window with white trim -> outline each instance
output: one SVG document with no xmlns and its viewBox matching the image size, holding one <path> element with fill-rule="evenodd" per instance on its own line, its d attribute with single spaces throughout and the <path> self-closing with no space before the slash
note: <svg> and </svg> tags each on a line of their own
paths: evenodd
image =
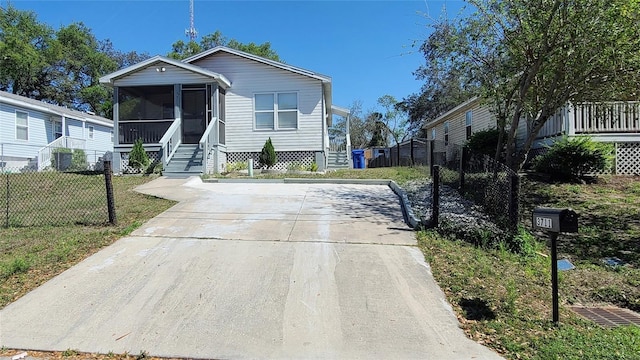
<svg viewBox="0 0 640 360">
<path fill-rule="evenodd" d="M 471 129 L 472 123 L 472 111 L 470 110 L 466 112 L 465 117 L 466 136 L 466 140 L 469 140 L 471 137 L 472 133 Z"/>
<path fill-rule="evenodd" d="M 298 125 L 298 95 L 294 92 L 284 92 L 280 93 L 274 93 L 254 94 L 255 130 L 286 130 L 297 129 Z"/>
<path fill-rule="evenodd" d="M 92 126 L 88 126 L 88 139 L 93 140 L 94 138 L 94 127 Z"/>
<path fill-rule="evenodd" d="M 54 138 L 57 139 L 61 137 L 62 137 L 62 123 L 58 121 L 54 121 Z"/>
<path fill-rule="evenodd" d="M 28 113 L 19 111 L 16 111 L 16 139 L 21 140 L 28 141 Z"/>
<path fill-rule="evenodd" d="M 431 136 L 432 140 L 436 140 L 436 130 L 434 127 L 431 132 Z"/>
<path fill-rule="evenodd" d="M 444 125 L 444 140 L 445 146 L 447 146 L 449 142 L 449 122 L 445 122 Z"/>
<path fill-rule="evenodd" d="M 111 130 L 110 133 L 110 139 L 113 144 L 114 141 L 114 130 Z"/>
</svg>

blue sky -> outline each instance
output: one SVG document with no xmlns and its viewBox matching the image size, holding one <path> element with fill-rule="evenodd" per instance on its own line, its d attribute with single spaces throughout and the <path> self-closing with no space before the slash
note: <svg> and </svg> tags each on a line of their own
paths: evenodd
<svg viewBox="0 0 640 360">
<path fill-rule="evenodd" d="M 200 36 L 219 30 L 228 38 L 234 38 L 242 42 L 270 42 L 281 58 L 289 64 L 318 72 L 333 77 L 333 104 L 348 107 L 356 100 L 362 101 L 364 111 L 375 109 L 377 97 L 388 94 L 400 99 L 419 90 L 421 84 L 412 74 L 422 63 L 422 57 L 414 43 L 428 37 L 430 18 L 439 18 L 445 5 L 448 14 L 456 14 L 463 5 L 463 1 L 233 1 L 195 0 L 195 26 Z M 98 39 L 110 39 L 116 48 L 122 51 L 148 52 L 152 55 L 166 55 L 176 40 L 186 40 L 185 29 L 189 27 L 189 0 L 158 0 L 116 1 L 10 0 L 11 4 L 18 9 L 35 11 L 40 21 L 48 24 L 55 29 L 73 22 L 82 22 L 90 28 Z M 8 0 L 0 0 L 0 5 L 6 6 Z"/>
</svg>

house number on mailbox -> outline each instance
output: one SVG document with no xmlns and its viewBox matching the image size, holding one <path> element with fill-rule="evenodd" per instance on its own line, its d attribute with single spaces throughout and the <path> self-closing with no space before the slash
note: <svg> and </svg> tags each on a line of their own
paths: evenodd
<svg viewBox="0 0 640 360">
<path fill-rule="evenodd" d="M 536 226 L 538 227 L 550 229 L 552 228 L 552 219 L 550 218 L 539 217 L 535 217 L 536 222 Z"/>
</svg>

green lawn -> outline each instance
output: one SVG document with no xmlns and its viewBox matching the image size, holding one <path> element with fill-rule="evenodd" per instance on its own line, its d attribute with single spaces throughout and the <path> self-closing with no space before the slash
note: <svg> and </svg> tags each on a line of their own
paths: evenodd
<svg viewBox="0 0 640 360">
<path fill-rule="evenodd" d="M 528 256 L 514 254 L 507 251 L 482 249 L 455 239 L 447 239 L 434 232 L 422 232 L 418 234 L 419 244 L 432 268 L 433 274 L 455 309 L 463 328 L 469 337 L 494 349 L 511 359 L 640 359 L 640 328 L 633 326 L 605 329 L 580 318 L 565 306 L 573 304 L 586 305 L 611 304 L 640 311 L 640 235 L 640 178 L 605 177 L 595 184 L 551 184 L 525 179 L 522 183 L 522 224 L 529 229 L 532 209 L 537 206 L 560 207 L 571 207 L 580 214 L 580 233 L 576 235 L 561 235 L 559 239 L 559 256 L 568 258 L 577 266 L 575 270 L 560 272 L 560 327 L 554 327 L 551 321 L 551 305 L 550 258 L 545 236 L 530 241 L 534 247 Z M 616 256 L 630 264 L 623 267 L 611 268 L 604 265 L 601 258 Z"/>
<path fill-rule="evenodd" d="M 54 202 L 62 203 L 69 213 L 81 219 L 80 215 L 96 211 L 103 212 L 98 225 L 89 225 L 71 222 L 62 226 L 40 226 L 0 228 L 0 309 L 49 279 L 65 270 L 121 237 L 129 233 L 146 221 L 173 205 L 173 202 L 136 193 L 131 189 L 153 179 L 148 177 L 114 177 L 113 182 L 118 226 L 107 226 L 106 202 L 104 194 L 93 194 L 87 198 L 91 199 L 103 197 L 103 201 L 85 201 L 83 196 L 69 192 L 69 187 L 98 191 L 104 192 L 104 181 L 101 176 L 76 175 L 73 181 L 69 182 L 68 175 L 51 172 L 39 181 L 24 183 L 19 190 L 23 192 L 22 200 L 24 205 L 22 215 L 26 219 L 35 218 L 35 212 L 39 207 L 44 216 L 55 216 L 62 219 L 64 214 L 53 214 L 50 206 L 41 205 Z M 56 174 L 61 177 L 66 184 L 67 190 L 54 183 Z M 43 201 L 40 196 L 35 196 L 44 186 L 47 190 L 47 202 Z"/>
</svg>

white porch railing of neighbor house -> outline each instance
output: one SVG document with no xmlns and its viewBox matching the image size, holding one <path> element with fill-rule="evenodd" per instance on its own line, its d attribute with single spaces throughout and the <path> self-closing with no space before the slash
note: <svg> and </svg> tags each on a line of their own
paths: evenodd
<svg viewBox="0 0 640 360">
<path fill-rule="evenodd" d="M 181 130 L 181 119 L 177 118 L 172 124 L 165 133 L 160 140 L 159 143 L 161 147 L 162 154 L 163 168 L 165 168 L 175 153 L 177 149 L 181 142 L 182 135 Z"/>
<path fill-rule="evenodd" d="M 41 171 L 52 165 L 51 161 L 52 157 L 53 150 L 58 148 L 79 149 L 85 149 L 86 145 L 86 140 L 64 136 L 60 137 L 39 150 L 38 153 L 38 171 Z"/>
<path fill-rule="evenodd" d="M 640 102 L 605 102 L 601 103 L 580 103 L 575 105 L 575 111 L 573 115 L 573 133 L 577 134 L 606 133 L 640 133 Z"/>
<path fill-rule="evenodd" d="M 572 106 L 566 106 L 558 110 L 544 125 L 538 134 L 538 138 L 554 137 L 563 134 L 571 135 L 582 134 L 607 134 L 640 133 L 640 102 L 605 102 L 603 103 L 579 103 Z"/>
<path fill-rule="evenodd" d="M 215 138 L 216 132 L 212 130 L 217 126 L 218 123 L 217 118 L 213 118 L 209 123 L 199 142 L 199 146 L 202 151 L 203 161 L 203 173 L 206 173 L 208 169 L 208 156 L 214 144 L 218 143 L 218 140 Z"/>
</svg>

